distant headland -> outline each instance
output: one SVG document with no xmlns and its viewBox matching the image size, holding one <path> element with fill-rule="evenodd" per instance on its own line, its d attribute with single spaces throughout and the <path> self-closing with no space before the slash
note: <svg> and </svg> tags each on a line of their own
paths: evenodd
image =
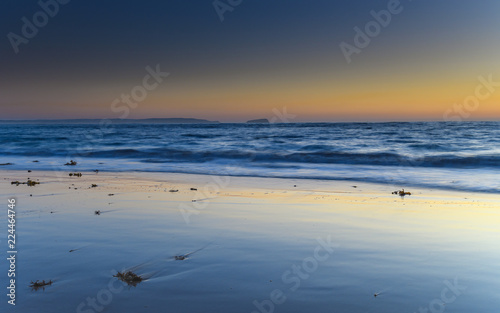
<svg viewBox="0 0 500 313">
<path fill-rule="evenodd" d="M 265 124 L 269 124 L 270 123 L 269 120 L 264 118 L 265 119 L 256 119 L 247 121 L 247 123 Z"/>
</svg>

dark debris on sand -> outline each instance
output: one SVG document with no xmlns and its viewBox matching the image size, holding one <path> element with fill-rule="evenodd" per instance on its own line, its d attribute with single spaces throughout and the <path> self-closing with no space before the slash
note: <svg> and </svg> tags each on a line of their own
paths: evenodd
<svg viewBox="0 0 500 313">
<path fill-rule="evenodd" d="M 69 176 L 72 177 L 73 176 L 78 177 L 82 177 L 82 173 L 69 173 Z"/>
<path fill-rule="evenodd" d="M 34 290 L 36 291 L 41 288 L 44 290 L 46 286 L 52 285 L 53 281 L 51 280 L 50 280 L 47 282 L 44 280 L 40 282 L 37 279 L 34 283 L 32 280 L 29 286 L 30 287 Z"/>
<path fill-rule="evenodd" d="M 405 191 L 403 188 L 402 190 L 398 190 L 391 193 L 397 195 L 398 195 L 402 197 L 409 195 L 411 195 L 411 192 L 405 192 Z"/>
<path fill-rule="evenodd" d="M 14 185 L 19 186 L 21 184 L 25 184 L 31 187 L 36 186 L 38 184 L 40 184 L 40 182 L 38 182 L 31 180 L 26 181 L 28 182 L 13 181 L 12 180 L 11 185 Z"/>
<path fill-rule="evenodd" d="M 115 275 L 112 276 L 115 277 L 126 283 L 130 286 L 134 286 L 134 287 L 138 284 L 143 281 L 143 278 L 140 276 L 136 274 L 131 271 L 126 271 L 128 272 L 123 271 L 125 272 L 119 272 Z"/>
</svg>

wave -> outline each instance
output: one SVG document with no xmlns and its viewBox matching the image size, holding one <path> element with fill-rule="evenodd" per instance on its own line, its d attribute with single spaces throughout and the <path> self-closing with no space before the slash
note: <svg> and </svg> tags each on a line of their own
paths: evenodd
<svg viewBox="0 0 500 313">
<path fill-rule="evenodd" d="M 321 151 L 332 147 L 317 145 L 309 145 L 301 148 L 301 150 L 290 153 L 264 150 L 235 149 L 225 150 L 191 150 L 168 148 L 128 149 L 82 150 L 78 151 L 60 149 L 56 150 L 46 150 L 42 146 L 28 150 L 2 151 L 2 155 L 11 156 L 54 157 L 59 156 L 95 158 L 136 159 L 142 159 L 146 162 L 170 162 L 174 161 L 185 162 L 204 162 L 218 160 L 230 160 L 253 163 L 266 162 L 317 164 L 349 164 L 366 165 L 412 167 L 472 168 L 491 167 L 500 168 L 500 155 L 485 155 L 463 156 L 452 154 L 430 155 L 418 157 L 388 152 L 356 153 L 351 153 L 339 151 Z"/>
</svg>

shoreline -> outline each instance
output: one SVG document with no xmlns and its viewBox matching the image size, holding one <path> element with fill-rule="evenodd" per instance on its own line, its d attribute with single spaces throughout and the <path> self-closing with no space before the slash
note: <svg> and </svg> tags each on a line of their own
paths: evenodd
<svg viewBox="0 0 500 313">
<path fill-rule="evenodd" d="M 497 194 L 493 193 L 477 191 L 463 191 L 437 188 L 407 187 L 405 191 L 409 191 L 413 194 L 402 198 L 391 193 L 401 189 L 388 184 L 346 180 L 297 179 L 293 178 L 279 178 L 244 176 L 209 175 L 159 172 L 140 172 L 136 171 L 124 172 L 81 172 L 83 177 L 69 177 L 69 173 L 77 172 L 69 169 L 65 171 L 43 171 L 33 170 L 29 172 L 22 170 L 12 170 L 0 169 L 1 182 L 11 185 L 12 181 L 38 179 L 41 184 L 33 187 L 23 186 L 30 189 L 11 189 L 11 191 L 28 191 L 33 192 L 61 184 L 67 186 L 75 184 L 76 188 L 85 188 L 94 184 L 98 184 L 98 188 L 91 188 L 103 192 L 116 190 L 118 184 L 128 187 L 117 188 L 123 192 L 167 192 L 178 189 L 180 194 L 185 195 L 185 191 L 190 191 L 190 188 L 196 188 L 199 193 L 214 196 L 224 192 L 238 192 L 243 196 L 247 196 L 251 193 L 264 198 L 271 190 L 286 191 L 300 197 L 304 200 L 313 193 L 318 195 L 366 197 L 374 195 L 390 199 L 401 199 L 405 200 L 426 199 L 481 199 L 487 201 L 500 202 Z M 138 183 L 143 184 L 141 188 L 137 187 Z"/>
<path fill-rule="evenodd" d="M 406 188 L 432 190 L 439 190 L 447 192 L 478 193 L 496 195 L 500 195 L 500 188 L 495 184 L 498 180 L 497 169 L 491 169 L 491 172 L 485 172 L 478 169 L 429 168 L 386 166 L 388 167 L 350 164 L 339 164 L 330 168 L 321 168 L 314 170 L 317 172 L 307 172 L 307 167 L 305 173 L 293 168 L 288 172 L 269 172 L 259 168 L 252 172 L 245 172 L 244 166 L 233 171 L 219 165 L 212 166 L 202 163 L 178 163 L 179 167 L 173 163 L 163 168 L 155 164 L 143 163 L 133 159 L 119 159 L 114 163 L 106 159 L 87 159 L 77 166 L 64 166 L 64 161 L 45 160 L 41 159 L 34 161 L 30 158 L 24 157 L 14 163 L 8 158 L 1 159 L 0 166 L 0 172 L 21 172 L 30 170 L 38 172 L 68 173 L 73 171 L 82 172 L 91 172 L 98 168 L 100 173 L 127 175 L 132 174 L 138 176 L 166 177 L 174 175 L 180 176 L 184 175 L 196 177 L 230 177 L 236 180 L 240 179 L 251 180 L 257 179 L 270 180 L 274 179 L 308 181 L 335 182 L 351 184 L 368 184 L 385 186 L 396 189 Z M 368 172 L 365 176 L 364 171 Z"/>
</svg>

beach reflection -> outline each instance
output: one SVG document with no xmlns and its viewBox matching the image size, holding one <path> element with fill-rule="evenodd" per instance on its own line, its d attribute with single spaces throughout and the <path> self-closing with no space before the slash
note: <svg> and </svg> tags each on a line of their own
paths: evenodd
<svg viewBox="0 0 500 313">
<path fill-rule="evenodd" d="M 500 239 L 498 201 L 494 196 L 456 193 L 419 195 L 405 198 L 384 194 L 373 188 L 361 187 L 351 192 L 340 190 L 336 192 L 289 190 L 280 188 L 261 190 L 241 189 L 221 192 L 209 201 L 206 207 L 187 224 L 178 210 L 180 204 L 187 202 L 183 195 L 143 190 L 109 196 L 108 190 L 77 193 L 61 193 L 50 197 L 18 195 L 19 211 L 18 312 L 317 312 L 417 312 L 421 309 L 439 312 L 493 312 L 500 304 L 497 296 L 500 252 L 494 248 Z M 132 270 L 145 279 L 129 287 L 113 277 L 117 271 Z M 27 282 L 38 279 L 55 281 L 44 290 L 31 291 Z M 37 192 L 43 193 L 45 186 L 41 185 Z M 104 213 L 95 216 L 97 208 Z"/>
</svg>

